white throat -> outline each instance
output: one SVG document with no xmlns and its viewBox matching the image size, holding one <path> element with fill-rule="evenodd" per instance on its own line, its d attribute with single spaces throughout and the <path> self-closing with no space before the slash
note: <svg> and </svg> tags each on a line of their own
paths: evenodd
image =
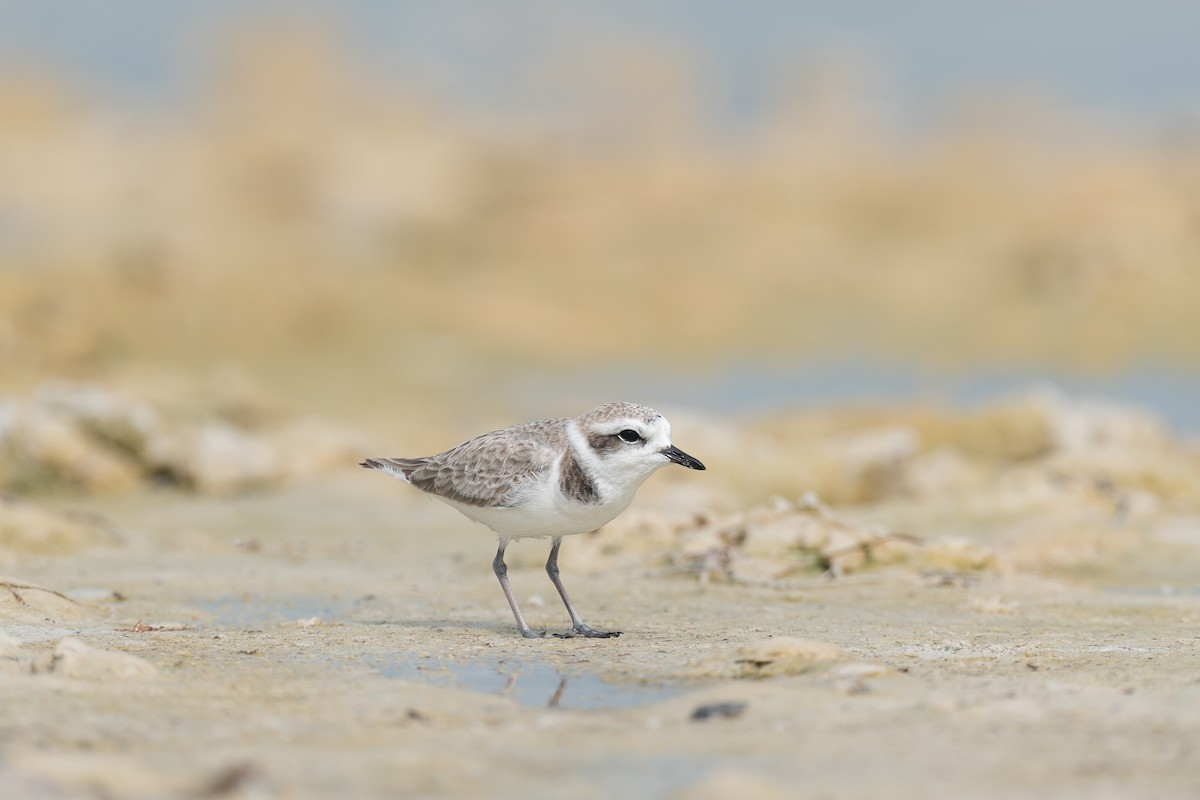
<svg viewBox="0 0 1200 800">
<path fill-rule="evenodd" d="M 574 420 L 569 420 L 566 430 L 569 445 L 579 464 L 591 479 L 602 503 L 615 502 L 626 505 L 631 501 L 637 490 L 651 474 L 668 463 L 666 459 L 657 457 L 644 450 L 632 457 L 623 454 L 598 452 L 589 442 L 587 437 Z"/>
</svg>

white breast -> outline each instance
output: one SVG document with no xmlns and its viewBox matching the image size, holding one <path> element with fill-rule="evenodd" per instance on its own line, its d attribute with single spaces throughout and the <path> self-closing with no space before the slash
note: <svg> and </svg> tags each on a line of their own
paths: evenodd
<svg viewBox="0 0 1200 800">
<path fill-rule="evenodd" d="M 545 488 L 531 493 L 525 503 L 516 507 L 482 507 L 466 505 L 449 500 L 444 500 L 469 518 L 488 527 L 504 538 L 510 539 L 564 536 L 590 532 L 608 523 L 625 510 L 633 499 L 633 493 L 598 504 L 586 505 L 571 502 L 559 492 L 556 481 L 546 483 Z"/>
</svg>

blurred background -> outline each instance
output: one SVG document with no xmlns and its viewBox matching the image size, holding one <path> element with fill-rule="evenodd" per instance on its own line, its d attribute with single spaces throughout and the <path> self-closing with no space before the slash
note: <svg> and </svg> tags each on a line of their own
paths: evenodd
<svg viewBox="0 0 1200 800">
<path fill-rule="evenodd" d="M 100 5 L 43 0 L 0 5 L 0 392 L 27 393 L 51 379 L 93 383 L 149 397 L 272 397 L 267 404 L 383 426 L 414 450 L 448 444 L 441 429 L 573 413 L 615 397 L 716 415 L 859 403 L 975 404 L 1040 381 L 1147 405 L 1181 431 L 1200 432 L 1200 47 L 1200 8 L 1172 1 L 1035 3 L 723 2 L 272 2 L 115 0 Z"/>
<path fill-rule="evenodd" d="M 639 796 L 792 796 L 800 784 L 826 796 L 1007 796 L 1198 797 L 1200 528 L 1200 2 L 1132 0 L 658 0 L 0 0 L 0 797 Z M 612 399 L 649 403 L 672 420 L 674 441 L 709 470 L 662 469 L 620 519 L 563 547 L 562 568 L 584 611 L 630 630 L 618 649 L 520 649 L 490 568 L 494 539 L 445 505 L 358 465 L 364 457 L 426 455 L 502 425 L 581 412 Z M 564 621 L 544 572 L 545 542 L 507 549 L 519 601 L 536 625 Z M 568 712 L 600 682 L 623 699 L 597 717 Z M 508 698 L 522 668 L 521 686 L 565 707 L 541 717 Z M 624 693 L 693 678 L 678 697 Z M 428 691 L 450 677 L 494 697 Z"/>
</svg>

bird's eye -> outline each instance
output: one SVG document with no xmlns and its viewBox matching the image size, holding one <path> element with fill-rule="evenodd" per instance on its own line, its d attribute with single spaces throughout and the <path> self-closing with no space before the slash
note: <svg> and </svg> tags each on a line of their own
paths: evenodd
<svg viewBox="0 0 1200 800">
<path fill-rule="evenodd" d="M 637 432 L 631 429 L 624 429 L 617 434 L 621 440 L 628 443 L 632 443 L 640 441 L 643 438 Z"/>
</svg>

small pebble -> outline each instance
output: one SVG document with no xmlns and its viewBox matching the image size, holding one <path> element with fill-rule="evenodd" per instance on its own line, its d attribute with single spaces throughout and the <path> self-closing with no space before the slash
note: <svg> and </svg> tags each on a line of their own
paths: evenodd
<svg viewBox="0 0 1200 800">
<path fill-rule="evenodd" d="M 722 702 L 702 705 L 694 709 L 690 717 L 692 721 L 701 721 L 720 718 L 725 719 L 737 718 L 743 714 L 747 706 L 745 702 Z"/>
</svg>

